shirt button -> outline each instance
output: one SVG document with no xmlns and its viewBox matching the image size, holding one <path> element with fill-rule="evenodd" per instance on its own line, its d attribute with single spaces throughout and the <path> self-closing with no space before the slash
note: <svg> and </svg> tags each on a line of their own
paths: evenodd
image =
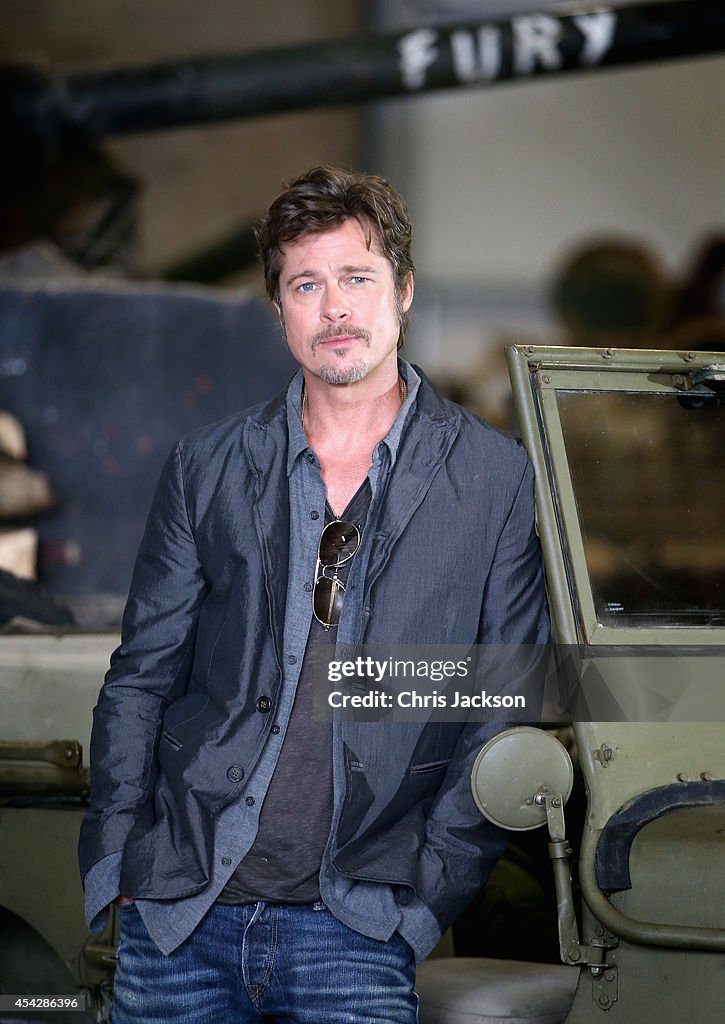
<svg viewBox="0 0 725 1024">
<path fill-rule="evenodd" d="M 311 592 L 313 589 L 313 584 L 307 581 L 304 585 L 304 590 L 307 592 Z"/>
<path fill-rule="evenodd" d="M 312 453 L 308 453 L 306 457 L 307 457 L 307 461 L 310 463 L 314 463 L 315 459 L 315 457 Z"/>
<path fill-rule="evenodd" d="M 310 513 L 310 519 L 315 520 L 319 519 L 319 512 L 316 510 L 312 510 Z"/>
<path fill-rule="evenodd" d="M 231 865 L 231 859 L 227 857 L 222 857 L 221 861 L 222 865 L 227 866 Z"/>
<path fill-rule="evenodd" d="M 276 724 L 271 727 L 271 732 L 276 735 L 279 734 L 280 730 L 280 726 Z"/>
<path fill-rule="evenodd" d="M 244 769 L 237 765 L 232 765 L 227 772 L 227 778 L 234 783 L 241 781 L 244 775 Z"/>
<path fill-rule="evenodd" d="M 252 796 L 247 796 L 245 801 L 247 805 L 247 806 L 252 807 L 255 803 L 255 798 Z"/>
<path fill-rule="evenodd" d="M 297 659 L 295 655 L 290 655 L 287 660 L 290 665 L 293 665 L 297 663 Z"/>
<path fill-rule="evenodd" d="M 271 701 L 269 697 L 265 696 L 261 696 L 256 703 L 257 710 L 261 713 L 266 713 L 270 710 L 271 706 Z"/>
</svg>

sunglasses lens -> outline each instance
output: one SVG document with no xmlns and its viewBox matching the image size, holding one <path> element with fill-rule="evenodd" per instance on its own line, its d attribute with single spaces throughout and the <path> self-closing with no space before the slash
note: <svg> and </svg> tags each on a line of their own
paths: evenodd
<svg viewBox="0 0 725 1024">
<path fill-rule="evenodd" d="M 344 589 L 341 583 L 337 580 L 321 576 L 316 580 L 313 595 L 313 606 L 315 615 L 319 621 L 326 625 L 336 625 L 339 621 L 344 595 Z"/>
<path fill-rule="evenodd" d="M 319 551 L 319 560 L 324 565 L 335 565 L 345 561 L 354 555 L 360 543 L 360 533 L 354 524 L 343 521 L 334 521 L 325 527 L 320 538 Z"/>
</svg>

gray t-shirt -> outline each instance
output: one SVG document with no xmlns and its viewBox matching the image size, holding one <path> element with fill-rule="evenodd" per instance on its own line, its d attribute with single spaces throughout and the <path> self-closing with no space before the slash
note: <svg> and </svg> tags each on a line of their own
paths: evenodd
<svg viewBox="0 0 725 1024">
<path fill-rule="evenodd" d="M 327 686 L 327 663 L 332 654 L 330 645 L 335 645 L 337 630 L 333 625 L 327 629 L 313 616 L 291 715 L 278 761 L 260 814 L 259 829 L 253 845 L 234 871 L 218 898 L 221 903 L 242 904 L 260 901 L 299 904 L 320 900 L 319 873 L 323 854 L 330 833 L 333 807 L 332 769 L 332 723 L 313 720 L 313 701 L 316 688 Z M 366 478 L 340 518 L 356 524 L 362 534 L 372 495 L 370 481 Z M 345 586 L 353 558 L 339 566 L 338 577 Z M 327 504 L 325 511 L 326 524 L 336 518 Z"/>
</svg>

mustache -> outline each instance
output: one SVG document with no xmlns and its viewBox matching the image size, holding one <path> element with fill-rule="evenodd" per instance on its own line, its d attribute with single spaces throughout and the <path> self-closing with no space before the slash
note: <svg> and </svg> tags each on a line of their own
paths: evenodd
<svg viewBox="0 0 725 1024">
<path fill-rule="evenodd" d="M 319 343 L 326 341 L 333 340 L 338 337 L 351 337 L 360 338 L 369 343 L 371 339 L 370 332 L 362 328 L 351 325 L 347 326 L 339 326 L 331 325 L 314 335 L 311 340 L 311 347 L 313 352 Z"/>
</svg>

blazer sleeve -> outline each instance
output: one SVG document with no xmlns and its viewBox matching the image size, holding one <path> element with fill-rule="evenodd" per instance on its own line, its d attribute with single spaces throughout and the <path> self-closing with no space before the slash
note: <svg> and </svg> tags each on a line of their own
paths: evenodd
<svg viewBox="0 0 725 1024">
<path fill-rule="evenodd" d="M 426 955 L 436 940 L 469 903 L 485 883 L 494 864 L 504 852 L 506 840 L 504 832 L 484 819 L 474 803 L 470 781 L 472 766 L 483 743 L 508 726 L 508 722 L 481 718 L 469 720 L 461 731 L 444 778 L 427 817 L 425 839 L 420 854 L 415 898 L 402 908 L 401 932 L 414 948 L 419 959 Z M 550 636 L 550 629 L 540 548 L 534 522 L 533 472 L 526 457 L 513 502 L 501 530 L 485 590 L 478 640 L 486 668 L 487 690 L 501 693 L 532 689 L 532 680 L 541 679 L 540 669 Z M 531 717 L 538 720 L 539 711 L 536 707 Z"/>
<path fill-rule="evenodd" d="M 114 653 L 94 713 L 90 750 L 91 782 L 90 805 L 81 828 L 79 851 L 81 877 L 100 859 L 121 850 L 132 826 L 152 800 L 157 748 L 164 709 L 185 692 L 193 659 L 198 615 L 209 588 L 199 561 L 187 507 L 182 466 L 182 449 L 180 443 L 172 452 L 162 472 L 138 554 L 122 625 L 122 642 Z"/>
</svg>

